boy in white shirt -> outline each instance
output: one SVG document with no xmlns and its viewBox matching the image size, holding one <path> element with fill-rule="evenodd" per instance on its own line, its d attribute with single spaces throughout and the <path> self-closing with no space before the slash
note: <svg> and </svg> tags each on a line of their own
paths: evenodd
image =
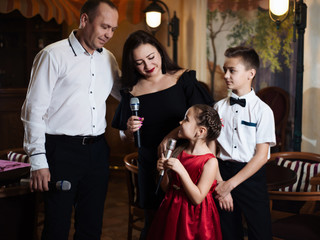
<svg viewBox="0 0 320 240">
<path fill-rule="evenodd" d="M 225 74 L 224 78 L 228 88 L 232 90 L 231 96 L 217 102 L 214 107 L 218 112 L 222 120 L 223 125 L 220 136 L 217 140 L 217 146 L 219 150 L 217 154 L 221 176 L 220 182 L 216 189 L 216 198 L 219 202 L 218 207 L 220 213 L 222 233 L 223 239 L 243 239 L 244 235 L 242 223 L 242 215 L 245 217 L 248 228 L 248 235 L 249 239 L 268 240 L 272 239 L 271 222 L 264 164 L 265 165 L 270 155 L 270 146 L 275 146 L 275 129 L 273 113 L 269 106 L 257 97 L 251 86 L 253 80 L 259 67 L 259 57 L 254 49 L 243 47 L 228 48 L 225 53 L 225 62 L 223 67 Z M 215 144 L 212 144 L 212 149 L 215 153 Z"/>
</svg>

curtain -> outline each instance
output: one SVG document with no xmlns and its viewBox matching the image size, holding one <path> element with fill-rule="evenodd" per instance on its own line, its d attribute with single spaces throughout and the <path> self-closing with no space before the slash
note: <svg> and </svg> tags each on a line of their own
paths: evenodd
<svg viewBox="0 0 320 240">
<path fill-rule="evenodd" d="M 8 13 L 16 9 L 21 12 L 22 15 L 27 18 L 30 18 L 38 14 L 44 19 L 42 20 L 48 21 L 54 18 L 58 24 L 65 22 L 69 25 L 78 24 L 80 16 L 80 11 L 81 7 L 86 0 L 0 0 L 0 13 Z M 119 13 L 119 23 L 124 20 L 127 20 L 132 23 L 136 24 L 142 21 L 144 16 L 143 10 L 146 4 L 146 0 L 113 0 L 114 4 L 118 7 Z"/>
</svg>

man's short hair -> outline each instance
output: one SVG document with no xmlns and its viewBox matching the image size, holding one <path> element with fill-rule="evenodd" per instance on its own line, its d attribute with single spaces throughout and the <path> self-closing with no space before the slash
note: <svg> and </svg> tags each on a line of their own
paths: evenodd
<svg viewBox="0 0 320 240">
<path fill-rule="evenodd" d="M 82 7 L 80 11 L 80 16 L 84 13 L 86 13 L 89 17 L 89 21 L 93 20 L 95 18 L 96 10 L 98 7 L 100 3 L 104 3 L 108 4 L 111 8 L 117 10 L 117 8 L 114 4 L 114 3 L 109 0 L 87 0 Z"/>
</svg>

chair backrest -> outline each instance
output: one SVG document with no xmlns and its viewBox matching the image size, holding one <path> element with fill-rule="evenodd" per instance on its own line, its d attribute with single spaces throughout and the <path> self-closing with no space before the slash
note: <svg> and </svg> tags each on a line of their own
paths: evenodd
<svg viewBox="0 0 320 240">
<path fill-rule="evenodd" d="M 269 162 L 272 161 L 281 166 L 287 167 L 296 172 L 297 176 L 297 182 L 291 186 L 287 187 L 282 190 L 287 191 L 294 191 L 303 192 L 311 191 L 310 179 L 320 174 L 320 155 L 318 154 L 306 152 L 280 152 L 276 153 L 272 153 Z"/>
<path fill-rule="evenodd" d="M 0 159 L 5 160 L 20 162 L 29 163 L 29 159 L 25 152 L 23 148 L 14 148 L 10 149 L 0 150 Z"/>
<path fill-rule="evenodd" d="M 305 152 L 279 152 L 275 153 L 272 153 L 270 157 L 269 161 L 273 161 L 279 159 L 279 158 L 283 158 L 289 160 L 299 160 L 311 162 L 320 162 L 320 154 Z"/>
<path fill-rule="evenodd" d="M 139 196 L 138 177 L 138 154 L 139 153 L 136 152 L 125 155 L 124 160 L 125 167 L 126 171 L 127 182 L 129 201 L 129 205 L 139 207 Z"/>
<path fill-rule="evenodd" d="M 0 186 L 5 185 L 7 185 L 19 182 L 21 178 L 29 178 L 30 176 L 30 170 L 29 159 L 25 152 L 22 148 L 14 148 L 10 149 L 0 150 L 0 160 L 6 160 L 15 162 L 19 162 L 20 167 L 18 167 L 15 169 L 9 170 L 11 171 L 2 172 L 0 176 Z"/>
<path fill-rule="evenodd" d="M 279 210 L 280 209 L 286 212 L 301 212 L 310 213 L 314 212 L 316 206 L 314 202 L 311 205 L 311 201 L 319 201 L 320 194 L 319 190 L 319 186 L 320 178 L 320 155 L 315 153 L 303 152 L 280 152 L 276 153 L 272 153 L 269 162 L 274 162 L 281 166 L 287 167 L 293 170 L 297 173 L 297 181 L 292 185 L 285 188 L 281 189 L 281 191 L 269 191 L 270 200 L 280 200 L 297 201 L 302 203 L 288 203 L 282 204 L 277 201 L 275 208 Z M 301 201 L 310 202 L 308 203 L 304 203 Z"/>
<path fill-rule="evenodd" d="M 269 199 L 272 201 L 270 205 L 270 209 L 273 209 L 273 205 L 276 204 L 275 210 L 280 211 L 292 213 L 313 214 L 317 211 L 318 207 L 316 204 L 320 202 L 320 192 L 314 190 L 319 189 L 320 183 L 320 177 L 314 177 L 310 182 L 314 191 L 306 192 L 298 192 L 276 191 L 268 191 L 269 195 Z M 273 202 L 275 200 L 278 202 Z"/>
<path fill-rule="evenodd" d="M 278 87 L 266 87 L 257 92 L 257 96 L 267 104 L 268 104 L 273 111 L 274 115 L 275 123 L 275 127 L 277 144 L 275 147 L 279 148 L 280 151 L 285 151 L 286 130 L 288 119 L 290 107 L 289 94 L 285 91 L 282 89 Z"/>
</svg>

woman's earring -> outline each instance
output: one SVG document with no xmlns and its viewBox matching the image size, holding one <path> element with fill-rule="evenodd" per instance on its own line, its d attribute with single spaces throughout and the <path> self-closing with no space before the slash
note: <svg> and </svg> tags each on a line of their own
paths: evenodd
<svg viewBox="0 0 320 240">
<path fill-rule="evenodd" d="M 162 74 L 166 74 L 166 65 L 164 60 L 162 56 L 161 58 L 162 64 Z"/>
</svg>

